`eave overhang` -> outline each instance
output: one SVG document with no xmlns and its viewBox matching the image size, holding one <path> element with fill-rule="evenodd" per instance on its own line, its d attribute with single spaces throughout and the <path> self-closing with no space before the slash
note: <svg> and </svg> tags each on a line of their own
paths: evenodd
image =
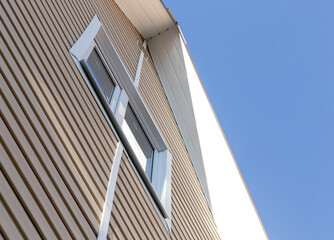
<svg viewBox="0 0 334 240">
<path fill-rule="evenodd" d="M 175 25 L 174 19 L 166 9 L 164 5 L 161 1 L 157 0 L 114 0 L 127 17 L 140 33 L 144 39 L 148 39 L 162 32 Z"/>
</svg>

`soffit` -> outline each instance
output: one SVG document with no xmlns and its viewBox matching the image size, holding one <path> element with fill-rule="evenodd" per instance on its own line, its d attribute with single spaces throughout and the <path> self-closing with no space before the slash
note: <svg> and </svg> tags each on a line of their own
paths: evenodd
<svg viewBox="0 0 334 240">
<path fill-rule="evenodd" d="M 162 2 L 158 0 L 115 0 L 115 1 L 131 22 L 145 39 L 147 39 L 160 33 L 171 27 L 175 24 Z"/>
</svg>

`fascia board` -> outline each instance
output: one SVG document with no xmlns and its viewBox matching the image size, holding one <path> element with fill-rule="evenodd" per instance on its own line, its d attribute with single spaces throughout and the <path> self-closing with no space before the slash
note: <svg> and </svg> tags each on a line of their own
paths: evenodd
<svg viewBox="0 0 334 240">
<path fill-rule="evenodd" d="M 188 50 L 182 35 L 180 33 L 180 38 L 190 89 L 191 99 L 195 116 L 205 170 L 207 175 L 207 181 L 209 188 L 213 213 L 220 235 L 224 239 L 239 240 L 243 239 L 262 240 L 268 239 L 267 235 L 248 190 L 222 129 L 195 68 Z"/>
</svg>

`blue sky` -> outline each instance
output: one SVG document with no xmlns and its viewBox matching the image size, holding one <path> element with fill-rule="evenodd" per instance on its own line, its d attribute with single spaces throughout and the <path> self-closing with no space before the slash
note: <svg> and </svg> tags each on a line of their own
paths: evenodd
<svg viewBox="0 0 334 240">
<path fill-rule="evenodd" d="M 334 1 L 285 0 L 276 1 L 264 0 L 179 1 L 173 0 L 164 0 L 165 5 L 170 8 L 180 25 L 187 42 L 189 50 L 243 175 L 270 239 L 275 240 L 302 240 L 334 239 Z"/>
</svg>

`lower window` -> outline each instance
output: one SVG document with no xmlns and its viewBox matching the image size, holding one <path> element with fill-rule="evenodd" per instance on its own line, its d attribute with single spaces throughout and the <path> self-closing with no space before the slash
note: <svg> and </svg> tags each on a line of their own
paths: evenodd
<svg viewBox="0 0 334 240">
<path fill-rule="evenodd" d="M 134 113 L 130 105 L 128 105 L 125 115 L 125 120 L 123 123 L 123 129 L 128 138 L 129 141 L 137 155 L 138 158 L 150 181 L 152 182 L 152 177 L 154 150 L 149 140 L 137 118 Z"/>
</svg>

